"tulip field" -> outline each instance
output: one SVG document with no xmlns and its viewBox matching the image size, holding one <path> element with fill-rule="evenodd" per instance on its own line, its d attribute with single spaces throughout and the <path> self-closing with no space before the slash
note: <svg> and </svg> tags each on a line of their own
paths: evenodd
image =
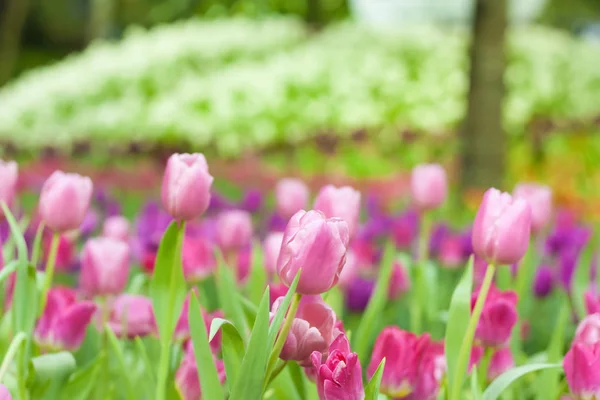
<svg viewBox="0 0 600 400">
<path fill-rule="evenodd" d="M 411 170 L 410 201 L 405 204 L 382 204 L 373 193 L 327 184 L 315 191 L 298 178 L 281 178 L 270 192 L 246 194 L 241 201 L 217 192 L 209 163 L 203 154 L 172 154 L 166 164 L 158 197 L 146 196 L 131 215 L 125 214 L 121 200 L 83 175 L 54 171 L 39 189 L 17 185 L 21 171 L 15 161 L 0 161 L 1 316 L 0 323 L 0 399 L 229 399 L 368 400 L 383 399 L 438 400 L 553 399 L 600 400 L 600 297 L 595 228 L 569 209 L 556 205 L 550 187 L 522 181 L 509 194 L 490 187 L 478 201 L 477 212 L 459 211 L 450 203 L 447 171 L 439 164 L 419 164 Z M 34 194 L 35 206 L 25 207 L 24 196 Z"/>
</svg>

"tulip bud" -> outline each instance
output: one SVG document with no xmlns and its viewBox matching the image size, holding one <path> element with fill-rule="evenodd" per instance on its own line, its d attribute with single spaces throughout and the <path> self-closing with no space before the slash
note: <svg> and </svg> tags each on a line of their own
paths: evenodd
<svg viewBox="0 0 600 400">
<path fill-rule="evenodd" d="M 277 184 L 275 189 L 276 207 L 279 214 L 287 220 L 297 212 L 307 207 L 309 198 L 309 189 L 301 180 L 292 178 L 286 178 L 280 180 Z"/>
<path fill-rule="evenodd" d="M 335 217 L 344 220 L 348 225 L 348 231 L 351 238 L 356 231 L 358 225 L 360 213 L 360 206 L 361 196 L 359 192 L 348 186 L 337 188 L 331 185 L 327 185 L 321 189 L 315 200 L 314 209 L 322 212 L 326 217 L 331 218 Z"/>
<path fill-rule="evenodd" d="M 115 295 L 119 294 L 124 290 L 127 283 L 129 272 L 129 245 L 121 241 L 104 237 L 89 239 L 83 250 L 81 261 L 81 269 L 80 282 L 82 290 L 89 296 L 96 296 Z"/>
<path fill-rule="evenodd" d="M 107 323 L 116 336 L 120 338 L 127 338 L 142 337 L 156 332 L 156 327 L 153 310 L 152 303 L 150 299 L 146 297 L 137 295 L 122 294 L 116 298 L 112 304 L 109 319 Z"/>
<path fill-rule="evenodd" d="M 554 281 L 554 275 L 553 271 L 551 267 L 542 265 L 537 270 L 534 282 L 534 293 L 537 298 L 543 298 L 549 295 L 553 289 Z"/>
<path fill-rule="evenodd" d="M 181 220 L 190 220 L 198 217 L 206 211 L 210 202 L 210 189 L 214 178 L 209 174 L 208 167 L 205 157 L 199 153 L 192 154 L 173 154 L 168 160 L 162 184 L 161 196 L 163 205 L 166 210 L 174 219 Z"/>
<path fill-rule="evenodd" d="M 413 201 L 419 209 L 425 211 L 439 208 L 445 202 L 447 195 L 447 179 L 445 170 L 440 164 L 422 164 L 413 168 L 411 176 L 411 193 Z"/>
<path fill-rule="evenodd" d="M 587 313 L 590 314 L 600 313 L 600 296 L 596 294 L 594 290 L 590 289 L 585 292 L 584 296 Z"/>
<path fill-rule="evenodd" d="M 492 381 L 505 372 L 515 366 L 514 359 L 510 348 L 503 348 L 495 351 L 492 356 L 490 362 L 488 369 L 488 381 Z"/>
<path fill-rule="evenodd" d="M 572 393 L 580 400 L 589 399 L 591 400 L 600 398 L 600 341 L 592 345 L 588 345 L 581 343 L 574 343 L 564 358 L 563 365 L 567 382 Z"/>
<path fill-rule="evenodd" d="M 18 168 L 17 163 L 13 161 L 7 162 L 0 160 L 0 203 L 4 202 L 7 206 L 7 208 L 11 206 L 14 200 L 16 189 L 18 174 Z M 4 215 L 2 208 L 0 208 L 0 217 L 1 219 Z"/>
<path fill-rule="evenodd" d="M 405 267 L 399 262 L 395 260 L 390 279 L 388 293 L 388 297 L 391 299 L 395 299 L 399 297 L 405 293 L 410 289 L 410 277 Z"/>
<path fill-rule="evenodd" d="M 60 171 L 55 171 L 46 181 L 43 186 L 41 191 L 39 203 L 39 212 L 42 219 L 48 228 L 55 232 L 63 232 L 79 228 L 83 221 L 89 208 L 93 187 L 91 179 L 87 177 L 83 177 L 77 174 L 67 174 Z"/>
<path fill-rule="evenodd" d="M 129 222 L 125 217 L 121 216 L 113 216 L 107 218 L 104 223 L 103 228 L 103 236 L 127 242 L 129 238 L 129 232 L 130 226 Z"/>
<path fill-rule="evenodd" d="M 251 216 L 248 212 L 240 210 L 232 210 L 230 211 L 224 211 L 219 214 L 217 222 L 217 240 L 223 251 L 235 251 L 250 244 L 252 240 L 253 229 Z"/>
<path fill-rule="evenodd" d="M 592 314 L 587 316 L 582 320 L 577 328 L 575 335 L 574 342 L 577 343 L 582 343 L 588 345 L 592 345 L 600 341 L 600 314 Z"/>
<path fill-rule="evenodd" d="M 531 221 L 531 227 L 534 231 L 538 231 L 545 227 L 549 223 L 552 216 L 552 192 L 549 186 L 530 183 L 523 183 L 516 186 L 513 192 L 513 199 L 522 199 L 528 202 L 531 208 L 531 212 L 532 216 Z"/>
<path fill-rule="evenodd" d="M 203 397 L 201 391 L 197 364 L 191 343 L 190 341 L 185 350 L 185 354 L 175 376 L 175 385 L 181 399 L 184 400 L 201 400 Z M 223 384 L 226 378 L 226 373 L 223 361 L 216 359 L 213 355 L 213 360 L 215 364 L 220 382 Z"/>
<path fill-rule="evenodd" d="M 12 397 L 8 389 L 2 384 L 0 384 L 0 400 L 12 400 Z"/>
<path fill-rule="evenodd" d="M 267 272 L 267 274 L 271 277 L 276 274 L 277 268 L 277 262 L 281 248 L 282 243 L 283 239 L 283 233 L 279 232 L 273 232 L 268 235 L 265 240 L 263 244 L 264 254 L 264 262 Z"/>
<path fill-rule="evenodd" d="M 524 255 L 529 245 L 531 222 L 531 208 L 525 200 L 514 200 L 508 193 L 504 193 L 492 188 L 486 192 L 475 219 L 472 235 L 472 241 L 475 254 L 493 264 L 506 265 L 511 265 L 518 262 Z"/>
<path fill-rule="evenodd" d="M 299 270 L 303 269 L 297 288 L 297 293 L 306 295 L 321 294 L 332 288 L 337 282 L 341 271 L 345 263 L 345 255 L 348 247 L 349 237 L 347 223 L 339 218 L 332 218 L 328 219 L 321 213 L 317 211 L 307 211 L 301 210 L 290 219 L 285 231 L 281 250 L 277 264 L 278 275 L 283 283 L 290 286 Z"/>
<path fill-rule="evenodd" d="M 356 353 L 351 352 L 350 346 L 347 338 L 344 334 L 340 334 L 329 347 L 328 356 L 323 363 L 323 354 L 317 351 L 313 352 L 311 356 L 312 364 L 316 373 L 315 379 L 320 400 L 335 400 L 339 399 L 350 400 L 363 400 L 365 396 L 362 380 L 362 369 Z"/>
<path fill-rule="evenodd" d="M 475 337 L 483 347 L 504 347 L 510 339 L 513 327 L 515 326 L 518 316 L 516 308 L 518 298 L 516 293 L 512 291 L 507 291 L 503 292 L 492 286 L 486 298 L 476 332 Z M 477 292 L 471 296 L 471 311 L 474 307 L 479 293 Z"/>
<path fill-rule="evenodd" d="M 187 282 L 193 283 L 201 281 L 212 274 L 217 265 L 213 245 L 203 238 L 201 237 L 189 237 L 185 236 L 183 243 L 182 256 L 182 261 L 184 276 Z"/>
</svg>

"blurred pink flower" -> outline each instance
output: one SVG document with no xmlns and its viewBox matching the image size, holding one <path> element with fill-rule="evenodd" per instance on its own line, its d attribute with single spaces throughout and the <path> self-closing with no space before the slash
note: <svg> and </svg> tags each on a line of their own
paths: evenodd
<svg viewBox="0 0 600 400">
<path fill-rule="evenodd" d="M 486 347 L 503 347 L 510 339 L 511 333 L 517 321 L 518 316 L 516 308 L 518 299 L 517 294 L 513 291 L 507 291 L 503 292 L 492 286 L 486 298 L 476 332 L 475 339 L 482 345 Z M 473 310 L 479 293 L 475 291 L 471 298 L 471 310 Z"/>
<path fill-rule="evenodd" d="M 447 196 L 447 179 L 445 170 L 440 164 L 422 164 L 413 168 L 411 176 L 411 194 L 414 204 L 421 210 L 430 210 L 439 208 L 444 202 Z"/>
<path fill-rule="evenodd" d="M 200 385 L 197 365 L 191 342 L 189 342 L 185 349 L 185 354 L 175 376 L 175 385 L 182 400 L 198 400 L 202 399 L 201 389 Z M 213 359 L 217 368 L 218 374 L 221 384 L 225 383 L 226 375 L 223 361 L 215 359 L 213 355 Z"/>
<path fill-rule="evenodd" d="M 284 178 L 279 181 L 275 187 L 276 207 L 278 212 L 283 218 L 288 219 L 297 212 L 307 207 L 310 193 L 308 188 L 305 183 L 298 179 L 292 178 Z"/>
<path fill-rule="evenodd" d="M 349 237 L 353 237 L 358 226 L 360 214 L 360 209 L 361 193 L 348 186 L 338 188 L 332 185 L 327 185 L 322 188 L 315 199 L 314 205 L 314 209 L 322 212 L 328 218 L 340 218 L 346 222 L 348 226 Z"/>
<path fill-rule="evenodd" d="M 588 399 L 596 399 L 600 398 L 600 341 L 592 345 L 588 345 L 581 343 L 574 343 L 566 355 L 563 361 L 563 365 L 567 381 L 570 389 L 577 399 L 585 400 Z"/>
<path fill-rule="evenodd" d="M 156 333 L 156 325 L 154 317 L 152 303 L 150 299 L 146 297 L 138 295 L 122 294 L 115 299 L 112 303 L 109 317 L 107 324 L 118 338 L 135 338 L 137 335 L 141 337 Z"/>
</svg>

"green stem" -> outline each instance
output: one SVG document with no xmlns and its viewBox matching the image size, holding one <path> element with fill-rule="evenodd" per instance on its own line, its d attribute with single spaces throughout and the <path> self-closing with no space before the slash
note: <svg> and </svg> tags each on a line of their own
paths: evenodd
<svg viewBox="0 0 600 400">
<path fill-rule="evenodd" d="M 157 388 L 156 392 L 157 400 L 166 400 L 166 390 L 169 373 L 169 367 L 172 330 L 171 333 L 160 337 L 161 347 L 157 379 Z M 171 275 L 169 291 L 169 310 L 173 310 L 176 299 L 176 290 L 175 286 L 176 279 L 172 276 L 178 272 L 175 268 L 171 268 Z M 184 234 L 185 232 L 185 221 L 181 221 L 178 229 L 176 245 L 176 250 L 174 253 L 174 257 L 181 257 L 181 252 Z M 173 259 L 173 265 L 179 265 L 177 259 Z"/>
<path fill-rule="evenodd" d="M 287 361 L 283 361 L 279 363 L 272 372 L 272 373 L 269 379 L 267 386 L 272 382 L 274 381 L 277 376 L 281 373 L 286 366 L 288 362 Z"/>
<path fill-rule="evenodd" d="M 40 307 L 37 314 L 41 315 L 44 311 L 47 299 L 47 294 L 52 284 L 55 267 L 55 265 L 60 239 L 60 234 L 55 232 L 52 238 L 50 250 L 46 265 L 45 272 L 45 276 L 44 283 L 40 299 L 41 300 Z"/>
<path fill-rule="evenodd" d="M 27 335 L 23 332 L 19 332 L 13 339 L 7 351 L 2 363 L 0 367 L 0 384 L 3 378 L 9 367 L 16 353 L 19 349 L 21 345 L 26 339 Z"/>
<path fill-rule="evenodd" d="M 483 282 L 481 287 L 465 333 L 457 361 L 456 373 L 453 384 L 451 388 L 450 400 L 459 400 L 463 382 L 466 374 L 474 337 L 475 333 L 483 308 L 486 299 L 495 273 L 495 265 L 489 264 L 485 274 Z"/>
<path fill-rule="evenodd" d="M 411 328 L 414 333 L 420 334 L 422 330 L 423 314 L 423 306 L 427 298 L 427 287 L 425 283 L 426 268 L 428 267 L 427 263 L 429 256 L 429 241 L 432 221 L 428 212 L 423 212 L 421 222 L 421 228 L 419 234 L 417 260 L 417 264 L 414 275 L 414 280 L 415 288 L 413 293 L 414 297 L 412 301 L 411 320 Z"/>
<path fill-rule="evenodd" d="M 44 229 L 45 225 L 43 221 L 39 223 L 39 224 L 34 240 L 32 254 L 31 262 L 34 267 L 37 267 L 38 262 L 41 251 L 41 244 L 42 236 Z"/>
<path fill-rule="evenodd" d="M 97 300 L 100 305 L 101 317 L 100 343 L 100 347 L 106 355 L 110 354 L 109 351 L 109 345 L 107 333 L 106 331 L 107 327 L 107 323 L 110 316 L 110 308 L 105 298 L 101 298 Z M 109 357 L 105 357 L 102 361 L 102 368 L 101 375 L 104 382 L 109 382 L 110 378 Z M 101 389 L 101 399 L 105 397 L 107 388 L 104 385 L 100 385 Z"/>
<path fill-rule="evenodd" d="M 493 355 L 494 349 L 490 347 L 485 347 L 484 354 L 477 370 L 479 375 L 478 377 L 481 388 L 485 388 L 487 383 L 487 378 L 489 366 Z"/>
</svg>

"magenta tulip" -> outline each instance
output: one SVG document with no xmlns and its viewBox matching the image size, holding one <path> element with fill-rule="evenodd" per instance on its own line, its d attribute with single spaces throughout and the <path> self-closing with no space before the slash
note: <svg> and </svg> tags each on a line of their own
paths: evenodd
<svg viewBox="0 0 600 400">
<path fill-rule="evenodd" d="M 79 228 L 83 221 L 89 209 L 93 187 L 91 179 L 77 174 L 68 174 L 61 171 L 55 171 L 46 181 L 43 186 L 40 196 L 39 205 L 39 212 L 42 219 L 48 228 L 55 232 L 63 232 Z"/>
<path fill-rule="evenodd" d="M 116 336 L 120 338 L 130 338 L 141 337 L 156 333 L 156 326 L 151 299 L 143 296 L 137 295 L 122 294 L 115 299 L 111 306 L 110 314 L 107 323 Z"/>
<path fill-rule="evenodd" d="M 350 346 L 347 338 L 343 333 L 337 336 L 328 349 L 328 354 L 326 357 L 320 352 L 316 351 L 311 354 L 311 361 L 316 373 L 316 381 L 319 398 L 321 400 L 363 400 L 365 396 L 362 380 L 362 369 L 356 353 L 351 352 Z"/>
<path fill-rule="evenodd" d="M 447 179 L 445 170 L 440 164 L 422 164 L 413 168 L 411 176 L 411 192 L 412 200 L 419 209 L 425 211 L 439 208 L 445 202 L 447 195 Z"/>
<path fill-rule="evenodd" d="M 515 366 L 514 359 L 510 348 L 503 348 L 495 351 L 492 356 L 488 368 L 487 377 L 489 381 L 492 381 L 505 372 Z"/>
<path fill-rule="evenodd" d="M 265 267 L 268 275 L 271 277 L 275 275 L 277 271 L 277 262 L 281 248 L 283 239 L 283 233 L 277 232 L 271 232 L 266 238 L 263 244 L 264 260 Z"/>
<path fill-rule="evenodd" d="M 280 280 L 289 287 L 293 281 L 298 271 L 302 269 L 301 275 L 297 288 L 298 293 L 306 295 L 320 294 L 329 290 L 337 283 L 341 271 L 345 263 L 345 257 L 348 246 L 349 238 L 347 223 L 341 219 L 337 218 L 326 219 L 322 212 L 301 210 L 290 219 L 285 231 L 281 250 L 277 264 L 277 269 Z"/>
<path fill-rule="evenodd" d="M 199 378 L 198 369 L 191 342 L 190 341 L 185 350 L 185 354 L 175 376 L 175 385 L 181 399 L 184 400 L 198 400 L 202 399 L 202 395 Z M 213 360 L 215 363 L 221 384 L 223 384 L 226 378 L 224 365 L 223 361 L 215 359 L 213 355 Z M 208 396 L 204 398 L 211 398 Z"/>
<path fill-rule="evenodd" d="M 599 295 L 592 289 L 590 289 L 585 292 L 584 296 L 586 309 L 588 314 L 591 314 L 600 313 L 600 295 Z"/>
<path fill-rule="evenodd" d="M 187 282 L 194 283 L 201 281 L 212 274 L 217 265 L 213 245 L 205 239 L 201 237 L 188 237 L 186 236 L 183 243 L 182 261 L 184 276 Z"/>
<path fill-rule="evenodd" d="M 169 158 L 163 179 L 162 186 L 161 195 L 163 206 L 172 217 L 177 220 L 191 220 L 200 216 L 207 210 L 210 202 L 210 189 L 214 178 L 209 174 L 208 167 L 205 157 L 199 153 L 192 154 L 174 154 Z"/>
<path fill-rule="evenodd" d="M 549 224 L 552 217 L 552 192 L 551 188 L 545 185 L 530 183 L 523 183 L 516 186 L 513 192 L 513 199 L 522 199 L 528 202 L 531 208 L 532 219 L 531 220 L 531 226 L 534 231 L 539 231 Z"/>
<path fill-rule="evenodd" d="M 588 345 L 592 345 L 600 341 L 600 314 L 592 314 L 587 316 L 582 320 L 577 328 L 575 335 L 574 342 L 578 343 L 582 343 Z"/>
<path fill-rule="evenodd" d="M 388 296 L 391 299 L 395 299 L 400 297 L 409 290 L 411 285 L 410 278 L 409 274 L 406 268 L 399 262 L 395 260 L 389 283 Z"/>
<path fill-rule="evenodd" d="M 253 229 L 251 216 L 247 211 L 239 210 L 228 210 L 220 213 L 217 220 L 216 232 L 217 236 L 217 241 L 224 252 L 236 251 L 250 244 L 252 240 Z"/>
<path fill-rule="evenodd" d="M 9 208 L 12 204 L 15 196 L 18 176 L 18 167 L 16 162 L 12 161 L 6 162 L 0 159 L 0 203 L 4 202 Z M 0 208 L 0 217 L 1 219 L 4 215 L 2 208 Z"/>
<path fill-rule="evenodd" d="M 96 296 L 117 295 L 122 292 L 127 284 L 129 272 L 129 245 L 119 240 L 105 237 L 100 237 L 88 240 L 83 250 L 81 261 L 81 267 L 80 282 L 82 290 L 90 297 Z"/>
<path fill-rule="evenodd" d="M 600 399 L 600 341 L 592 345 L 588 345 L 581 343 L 574 343 L 566 355 L 563 361 L 563 365 L 567 382 L 572 393 L 576 396 L 577 400 L 589 400 Z"/>
<path fill-rule="evenodd" d="M 348 224 L 349 235 L 352 237 L 356 231 L 358 225 L 360 214 L 361 193 L 348 186 L 337 188 L 332 185 L 327 185 L 321 189 L 314 202 L 314 209 L 322 212 L 327 218 L 340 218 Z"/>
<path fill-rule="evenodd" d="M 507 291 L 503 292 L 492 286 L 486 298 L 476 331 L 475 338 L 483 347 L 504 347 L 510 339 L 512 331 L 518 319 L 518 315 L 516 307 L 518 299 L 517 294 L 512 291 Z M 472 294 L 471 301 L 471 310 L 473 310 L 479 293 L 477 292 Z"/>
<path fill-rule="evenodd" d="M 472 243 L 475 254 L 492 264 L 499 265 L 511 265 L 519 262 L 524 255 L 529 245 L 531 224 L 531 208 L 525 200 L 513 199 L 508 193 L 504 193 L 492 188 L 486 192 L 475 219 L 472 235 Z"/>
<path fill-rule="evenodd" d="M 297 212 L 307 207 L 309 198 L 309 190 L 305 183 L 298 179 L 292 178 L 286 178 L 280 180 L 275 187 L 276 207 L 279 214 L 286 219 L 290 218 L 292 216 Z"/>
<path fill-rule="evenodd" d="M 8 389 L 2 384 L 0 384 L 0 400 L 12 400 L 12 397 Z"/>
<path fill-rule="evenodd" d="M 113 216 L 107 218 L 104 223 L 103 227 L 102 236 L 126 242 L 130 239 L 129 238 L 130 222 L 124 217 L 122 216 Z"/>
</svg>

